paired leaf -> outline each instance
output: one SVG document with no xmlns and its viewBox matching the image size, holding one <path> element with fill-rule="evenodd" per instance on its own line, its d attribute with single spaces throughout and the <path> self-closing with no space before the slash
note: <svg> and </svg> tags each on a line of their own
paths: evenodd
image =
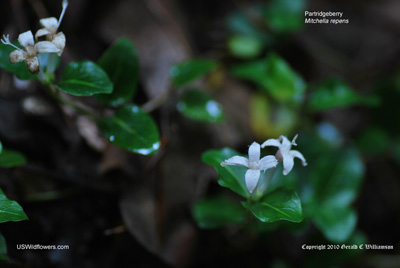
<svg viewBox="0 0 400 268">
<path fill-rule="evenodd" d="M 172 79 L 173 85 L 178 87 L 189 83 L 190 82 L 203 76 L 217 67 L 217 62 L 212 60 L 202 59 L 192 59 L 176 64 L 170 68 L 170 74 Z"/>
<path fill-rule="evenodd" d="M 218 150 L 209 150 L 202 154 L 202 160 L 203 162 L 212 166 L 217 170 L 218 174 L 218 182 L 221 186 L 226 187 L 245 198 L 249 197 L 249 192 L 245 184 L 245 173 L 247 169 L 243 167 L 235 166 L 231 165 L 223 167 L 220 165 L 223 161 L 232 157 L 236 155 L 241 155 L 237 152 L 229 148 L 225 148 Z"/>
<path fill-rule="evenodd" d="M 280 188 L 268 194 L 262 199 L 256 203 L 248 203 L 242 202 L 243 206 L 251 210 L 256 217 L 263 222 L 273 222 L 281 220 L 285 220 L 295 222 L 301 222 L 303 219 L 301 203 L 299 198 L 296 192 L 282 188 Z"/>
<path fill-rule="evenodd" d="M 266 22 L 274 32 L 280 33 L 294 31 L 301 29 L 304 25 L 304 15 L 303 13 L 305 9 L 305 0 L 272 0 L 266 7 L 263 11 L 263 16 Z"/>
<path fill-rule="evenodd" d="M 187 90 L 183 95 L 177 105 L 177 109 L 185 116 L 193 120 L 207 122 L 217 122 L 222 121 L 224 117 L 221 105 L 214 100 L 210 98 L 207 94 L 202 91 L 193 89 L 194 90 Z"/>
<path fill-rule="evenodd" d="M 83 61 L 81 62 L 73 62 L 68 65 L 63 72 L 61 81 L 57 86 L 60 90 L 73 95 L 78 96 L 88 96 L 96 94 L 105 93 L 111 93 L 113 90 L 113 85 L 112 83 L 103 69 L 94 63 L 90 61 Z"/>
<path fill-rule="evenodd" d="M 246 217 L 246 211 L 239 203 L 232 199 L 226 196 L 218 196 L 214 197 L 205 199 L 199 201 L 194 205 L 193 212 L 193 216 L 199 227 L 207 229 L 217 228 L 229 224 L 235 224 L 244 222 Z"/>
<path fill-rule="evenodd" d="M 25 62 L 21 62 L 13 64 L 10 63 L 9 56 L 10 53 L 16 49 L 8 45 L 6 45 L 0 42 L 0 68 L 1 68 L 16 75 L 19 79 L 24 80 L 37 79 L 37 75 L 35 75 L 31 74 L 28 68 L 26 67 Z M 18 42 L 13 42 L 13 44 L 19 46 Z"/>
<path fill-rule="evenodd" d="M 1 189 L 0 190 L 0 223 L 6 222 L 9 221 L 18 221 L 27 220 L 28 218 L 24 212 L 22 208 L 16 201 L 10 200 L 6 197 Z"/>
<path fill-rule="evenodd" d="M 263 49 L 263 45 L 261 41 L 257 38 L 253 36 L 241 35 L 237 35 L 232 37 L 231 37 L 228 42 L 228 47 L 232 55 L 233 55 L 239 58 L 244 58 L 244 59 L 256 57 L 260 55 Z"/>
<path fill-rule="evenodd" d="M 1 150 L 1 144 L 0 146 L 0 167 L 9 168 L 23 165 L 26 163 L 26 159 L 23 154 L 13 150 L 7 150 L 5 149 Z"/>
<path fill-rule="evenodd" d="M 234 66 L 231 70 L 232 74 L 237 77 L 254 82 L 278 101 L 286 103 L 288 102 L 299 103 L 303 100 L 306 86 L 302 78 L 295 72 L 291 68 L 284 60 L 274 53 L 269 53 L 266 59 L 249 62 Z"/>
<path fill-rule="evenodd" d="M 120 107 L 112 118 L 102 118 L 99 122 L 99 128 L 102 132 L 109 140 L 112 143 L 118 146 L 135 153 L 146 155 L 153 154 L 158 151 L 160 145 L 158 129 L 152 118 L 140 108 L 135 105 L 126 105 L 121 107 Z"/>
<path fill-rule="evenodd" d="M 344 242 L 351 236 L 355 229 L 357 221 L 357 217 L 356 213 L 352 208 L 346 207 L 321 206 L 315 213 L 314 220 L 315 223 L 321 231 L 322 231 L 326 238 L 333 242 L 340 243 Z"/>
<path fill-rule="evenodd" d="M 360 105 L 375 106 L 379 104 L 379 99 L 375 96 L 364 96 L 357 93 L 350 86 L 344 82 L 340 80 L 336 79 L 330 79 L 323 82 L 314 89 L 311 93 L 309 103 L 309 108 L 313 111 L 320 111 L 334 108 L 339 107 L 344 107 L 352 105 Z"/>
<path fill-rule="evenodd" d="M 123 38 L 118 40 L 107 50 L 103 54 L 97 63 L 108 75 L 114 85 L 114 89 L 112 93 L 107 95 L 97 95 L 97 98 L 103 103 L 113 106 L 117 106 L 130 101 L 133 97 L 137 90 L 139 77 L 139 64 L 136 51 L 132 43 L 127 38 Z"/>
</svg>

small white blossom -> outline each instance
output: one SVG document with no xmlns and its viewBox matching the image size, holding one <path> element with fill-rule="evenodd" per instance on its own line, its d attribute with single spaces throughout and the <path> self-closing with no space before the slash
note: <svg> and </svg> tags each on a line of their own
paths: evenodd
<svg viewBox="0 0 400 268">
<path fill-rule="evenodd" d="M 68 1 L 67 0 L 63 0 L 62 6 L 63 10 L 58 21 L 55 17 L 45 18 L 40 20 L 40 23 L 43 28 L 38 30 L 35 35 L 35 39 L 38 40 L 39 37 L 45 36 L 47 41 L 52 42 L 59 50 L 58 55 L 61 56 L 65 47 L 66 40 L 65 35 L 61 32 L 57 33 L 57 31 L 60 25 L 64 15 L 66 9 L 68 5 Z"/>
<path fill-rule="evenodd" d="M 246 186 L 250 193 L 252 193 L 256 187 L 260 178 L 260 174 L 261 170 L 265 170 L 276 167 L 278 163 L 277 159 L 273 155 L 266 156 L 260 159 L 260 144 L 253 142 L 249 148 L 248 152 L 249 156 L 248 160 L 246 157 L 238 156 L 234 156 L 222 162 L 221 166 L 231 165 L 235 165 L 242 166 L 248 168 L 245 174 L 245 180 Z"/>
<path fill-rule="evenodd" d="M 13 64 L 19 62 L 24 61 L 30 72 L 34 74 L 39 72 L 39 61 L 37 57 L 38 53 L 57 53 L 60 51 L 53 43 L 46 41 L 39 42 L 35 44 L 32 32 L 29 31 L 22 33 L 18 36 L 18 41 L 24 49 L 19 48 L 11 43 L 9 39 L 9 35 L 3 35 L 3 39 L 0 40 L 3 44 L 11 46 L 17 49 L 12 51 L 9 56 L 10 62 Z"/>
<path fill-rule="evenodd" d="M 292 169 L 294 165 L 294 159 L 295 157 L 299 158 L 302 162 L 302 165 L 305 166 L 307 165 L 306 161 L 304 157 L 299 151 L 295 150 L 291 150 L 291 146 L 293 145 L 297 145 L 295 141 L 298 135 L 296 135 L 291 142 L 284 136 L 280 136 L 279 139 L 270 139 L 264 142 L 261 146 L 263 148 L 267 146 L 272 146 L 280 148 L 276 154 L 277 159 L 281 161 L 283 161 L 283 175 L 287 175 Z"/>
</svg>

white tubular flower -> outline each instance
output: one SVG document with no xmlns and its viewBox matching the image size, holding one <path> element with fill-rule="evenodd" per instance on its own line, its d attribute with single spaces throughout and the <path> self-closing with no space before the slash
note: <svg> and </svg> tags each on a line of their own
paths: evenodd
<svg viewBox="0 0 400 268">
<path fill-rule="evenodd" d="M 246 157 L 238 156 L 234 156 L 222 162 L 221 166 L 231 165 L 235 165 L 242 166 L 248 168 L 245 174 L 245 180 L 246 186 L 250 193 L 252 193 L 256 187 L 260 177 L 261 170 L 265 170 L 276 167 L 278 163 L 277 159 L 273 155 L 266 156 L 260 159 L 260 144 L 253 142 L 249 148 L 248 152 L 249 156 L 248 160 Z"/>
<path fill-rule="evenodd" d="M 10 53 L 9 58 L 12 64 L 26 60 L 25 63 L 31 73 L 35 74 L 39 72 L 39 61 L 37 57 L 37 53 L 58 53 L 60 50 L 52 43 L 47 41 L 43 41 L 36 44 L 35 45 L 33 35 L 31 31 L 26 31 L 28 32 L 21 33 L 18 38 L 18 41 L 24 49 L 21 49 L 12 44 L 9 40 L 9 35 L 3 35 L 3 39 L 1 41 L 3 44 L 12 46 L 17 49 Z"/>
<path fill-rule="evenodd" d="M 63 0 L 62 6 L 63 8 L 59 20 L 53 17 L 41 19 L 40 23 L 43 28 L 38 30 L 35 35 L 35 39 L 38 40 L 39 37 L 45 36 L 47 41 L 52 42 L 59 50 L 58 54 L 60 57 L 65 47 L 66 40 L 65 35 L 61 32 L 57 33 L 57 31 L 60 25 L 66 9 L 68 5 L 68 1 L 67 0 Z"/>
<path fill-rule="evenodd" d="M 302 162 L 302 165 L 306 167 L 307 163 L 304 157 L 299 151 L 295 150 L 291 150 L 291 146 L 294 145 L 298 145 L 294 142 L 298 136 L 299 135 L 296 135 L 291 142 L 284 136 L 280 136 L 279 139 L 270 139 L 264 142 L 261 146 L 263 148 L 267 146 L 272 146 L 280 148 L 276 154 L 276 158 L 277 156 L 278 160 L 283 161 L 283 175 L 287 175 L 292 169 L 294 165 L 294 159 L 295 157 L 299 158 Z"/>
</svg>

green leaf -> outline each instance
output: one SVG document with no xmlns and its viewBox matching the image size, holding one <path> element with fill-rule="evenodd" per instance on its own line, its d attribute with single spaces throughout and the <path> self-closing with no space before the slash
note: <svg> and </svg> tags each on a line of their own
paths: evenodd
<svg viewBox="0 0 400 268">
<path fill-rule="evenodd" d="M 102 118 L 99 122 L 99 128 L 108 139 L 112 143 L 118 146 L 135 153 L 146 155 L 153 154 L 158 151 L 160 145 L 158 129 L 155 123 L 151 117 L 136 105 L 127 105 L 120 107 L 112 118 Z"/>
<path fill-rule="evenodd" d="M 228 42 L 228 46 L 230 51 L 232 55 L 236 56 L 236 57 L 245 59 L 252 58 L 259 56 L 262 52 L 263 46 L 262 42 L 257 38 L 253 36 L 240 35 L 236 35 L 236 36 L 231 37 Z"/>
<path fill-rule="evenodd" d="M 338 79 L 330 79 L 326 80 L 317 86 L 311 93 L 309 103 L 309 108 L 313 111 L 320 111 L 334 108 L 339 107 L 344 107 L 354 105 L 360 105 L 375 106 L 379 104 L 379 99 L 375 96 L 367 96 L 361 95 L 355 92 L 349 85 L 342 81 Z"/>
<path fill-rule="evenodd" d="M 300 103 L 303 99 L 306 86 L 302 78 L 295 72 L 291 68 L 284 60 L 274 53 L 269 53 L 266 59 L 249 62 L 234 66 L 231 70 L 232 74 L 237 77 L 254 82 L 267 92 L 275 99 L 280 102 L 287 103 L 287 102 Z"/>
<path fill-rule="evenodd" d="M 0 167 L 8 168 L 20 166 L 25 164 L 26 162 L 24 155 L 18 152 L 13 150 L 9 150 L 3 149 L 1 154 L 0 155 Z"/>
<path fill-rule="evenodd" d="M 0 260 L 7 260 L 10 258 L 7 255 L 7 245 L 4 237 L 1 233 L 0 235 Z"/>
<path fill-rule="evenodd" d="M 335 207 L 340 206 L 345 207 L 351 204 L 357 196 L 359 192 L 364 173 L 364 165 L 357 151 L 350 147 L 348 148 L 341 148 L 331 153 L 326 153 L 322 158 L 320 154 L 320 159 L 315 159 L 311 176 L 311 181 L 314 187 L 316 196 L 315 197 L 317 203 Z"/>
<path fill-rule="evenodd" d="M 173 84 L 178 87 L 186 84 L 201 77 L 207 73 L 213 70 L 217 67 L 217 62 L 212 60 L 204 59 L 192 59 L 176 64 L 170 68 L 170 76 L 171 74 Z"/>
<path fill-rule="evenodd" d="M 244 222 L 246 217 L 246 211 L 240 204 L 240 203 L 226 196 L 218 196 L 201 200 L 195 203 L 193 210 L 193 216 L 199 227 L 207 229 L 217 228 L 229 224 L 235 224 Z"/>
<path fill-rule="evenodd" d="M 345 242 L 352 234 L 354 232 L 357 221 L 357 216 L 355 212 L 352 208 L 337 206 L 339 207 L 325 206 L 321 206 L 315 213 L 314 219 L 315 223 L 322 232 L 327 239 L 333 242 L 340 243 Z"/>
<path fill-rule="evenodd" d="M 136 51 L 132 43 L 127 38 L 123 38 L 118 40 L 107 50 L 103 54 L 99 60 L 98 65 L 103 68 L 110 78 L 114 86 L 114 90 L 111 94 L 103 95 L 97 95 L 97 98 L 103 103 L 113 106 L 118 106 L 131 100 L 136 92 L 138 86 L 139 74 L 139 64 Z"/>
<path fill-rule="evenodd" d="M 274 31 L 280 33 L 294 31 L 301 29 L 304 25 L 304 20 L 305 0 L 272 0 L 263 11 L 263 15 L 266 22 L 270 27 Z"/>
<path fill-rule="evenodd" d="M 256 203 L 248 203 L 242 202 L 243 206 L 251 210 L 256 217 L 263 222 L 267 222 L 269 223 L 281 220 L 285 220 L 293 222 L 301 222 L 303 219 L 301 203 L 299 198 L 296 192 L 282 188 L 280 188 L 275 191 L 268 194 L 262 199 Z"/>
<path fill-rule="evenodd" d="M 84 61 L 80 62 L 73 62 L 68 65 L 63 72 L 61 81 L 57 86 L 60 90 L 75 96 L 88 96 L 96 94 L 105 93 L 111 93 L 113 90 L 113 85 L 112 83 L 103 69 L 94 63 L 90 61 Z"/>
<path fill-rule="evenodd" d="M 245 173 L 247 169 L 243 167 L 230 165 L 223 167 L 220 165 L 223 161 L 232 157 L 236 155 L 241 155 L 237 152 L 229 148 L 224 148 L 217 150 L 209 150 L 202 154 L 202 160 L 203 162 L 212 166 L 217 170 L 218 174 L 218 182 L 221 186 L 226 187 L 245 198 L 249 197 L 249 192 L 245 184 Z"/>
<path fill-rule="evenodd" d="M 16 201 L 10 200 L 6 197 L 1 189 L 0 190 L 0 223 L 11 221 L 18 221 L 27 220 L 28 218 L 24 212 L 22 208 Z"/>
<path fill-rule="evenodd" d="M 2 149 L 3 149 L 1 141 L 0 142 L 0 155 L 2 153 Z"/>
<path fill-rule="evenodd" d="M 185 116 L 193 120 L 207 122 L 218 122 L 222 121 L 224 117 L 221 105 L 211 98 L 205 93 L 202 91 L 193 89 L 191 90 L 187 90 L 183 95 L 180 100 L 177 104 L 177 109 Z"/>
<path fill-rule="evenodd" d="M 11 46 L 0 43 L 0 68 L 1 68 L 16 75 L 19 79 L 24 80 L 37 79 L 37 75 L 31 74 L 28 68 L 26 67 L 25 62 L 21 62 L 13 64 L 10 63 L 9 56 L 10 53 L 16 49 L 12 47 Z M 13 42 L 13 44 L 19 46 L 18 42 Z"/>
</svg>

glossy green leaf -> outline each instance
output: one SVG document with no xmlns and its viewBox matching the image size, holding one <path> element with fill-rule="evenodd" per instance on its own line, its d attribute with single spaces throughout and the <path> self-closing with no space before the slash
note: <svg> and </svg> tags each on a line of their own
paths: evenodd
<svg viewBox="0 0 400 268">
<path fill-rule="evenodd" d="M 242 202 L 243 206 L 251 210 L 251 211 L 260 221 L 269 223 L 281 220 L 285 220 L 293 222 L 301 222 L 303 219 L 302 211 L 301 202 L 296 192 L 282 188 L 280 188 L 272 192 L 266 195 L 266 196 L 256 203 L 250 203 Z"/>
<path fill-rule="evenodd" d="M 301 29 L 304 25 L 304 20 L 305 0 L 274 0 L 269 2 L 269 3 L 263 11 L 263 16 L 266 22 L 272 30 L 272 31 L 280 33 L 285 32 L 295 31 Z"/>
<path fill-rule="evenodd" d="M 218 196 L 214 197 L 205 199 L 199 201 L 194 205 L 193 212 L 193 216 L 199 227 L 207 229 L 216 228 L 229 224 L 241 223 L 245 221 L 246 215 L 246 211 L 240 204 L 240 203 L 226 196 Z"/>
<path fill-rule="evenodd" d="M 204 59 L 192 59 L 176 64 L 170 68 L 170 76 L 171 74 L 173 84 L 178 87 L 186 84 L 203 76 L 217 67 L 217 62 L 212 60 Z"/>
<path fill-rule="evenodd" d="M 73 62 L 68 65 L 63 72 L 61 81 L 57 86 L 60 90 L 75 96 L 88 96 L 96 94 L 105 93 L 111 93 L 113 90 L 113 85 L 106 73 L 103 69 L 96 64 L 90 61 L 84 61 L 80 62 Z"/>
<path fill-rule="evenodd" d="M 260 55 L 263 49 L 263 45 L 261 41 L 257 38 L 253 36 L 240 35 L 236 35 L 236 36 L 231 37 L 228 42 L 228 47 L 232 55 L 236 56 L 236 57 L 245 59 L 252 58 L 253 58 Z"/>
<path fill-rule="evenodd" d="M 354 232 L 357 221 L 357 216 L 355 212 L 352 208 L 337 206 L 339 207 L 325 206 L 321 206 L 315 213 L 314 219 L 315 223 L 318 227 L 323 233 L 326 238 L 333 242 L 340 243 L 345 242 L 351 235 Z"/>
<path fill-rule="evenodd" d="M 340 206 L 345 207 L 355 200 L 359 192 L 365 169 L 362 161 L 357 151 L 351 147 L 349 148 L 340 148 L 340 149 L 330 153 L 325 153 L 324 157 L 319 156 L 322 159 L 315 160 L 313 164 L 313 170 L 311 176 L 311 181 L 315 190 L 316 195 L 315 198 L 318 203 L 335 207 Z"/>
<path fill-rule="evenodd" d="M 123 38 L 116 41 L 110 48 L 106 50 L 98 61 L 98 65 L 103 68 L 110 78 L 114 86 L 114 90 L 111 94 L 103 95 L 97 95 L 97 98 L 103 103 L 114 106 L 118 106 L 131 100 L 136 92 L 138 86 L 139 74 L 139 64 L 136 51 L 132 43 L 127 38 Z"/>
<path fill-rule="evenodd" d="M 31 74 L 29 70 L 25 65 L 25 61 L 13 64 L 10 63 L 9 56 L 10 53 L 16 49 L 8 45 L 4 45 L 4 44 L 0 42 L 0 68 L 1 68 L 16 75 L 18 78 L 22 80 L 37 79 L 37 75 Z M 18 43 L 17 42 L 13 42 L 14 45 L 16 45 L 20 47 Z"/>
<path fill-rule="evenodd" d="M 375 96 L 369 96 L 361 95 L 355 92 L 349 85 L 342 81 L 337 79 L 330 79 L 325 81 L 320 84 L 311 92 L 309 102 L 309 108 L 313 111 L 318 111 L 325 110 L 338 107 L 344 107 L 354 105 L 360 105 L 375 106 L 379 104 L 379 99 Z"/>
<path fill-rule="evenodd" d="M 0 223 L 6 222 L 9 221 L 18 221 L 27 220 L 28 218 L 24 212 L 22 208 L 16 201 L 10 200 L 6 197 L 1 189 L 0 190 Z"/>
<path fill-rule="evenodd" d="M 267 92 L 275 99 L 280 102 L 300 103 L 303 99 L 306 86 L 302 78 L 295 72 L 291 68 L 284 60 L 274 53 L 270 53 L 266 59 L 244 63 L 234 66 L 231 70 L 232 74 L 236 77 L 254 82 Z"/>
<path fill-rule="evenodd" d="M 0 260 L 7 260 L 9 259 L 7 255 L 7 245 L 4 237 L 1 233 L 0 235 Z"/>
<path fill-rule="evenodd" d="M 217 102 L 211 98 L 205 93 L 202 91 L 193 89 L 185 91 L 180 100 L 177 104 L 177 110 L 185 116 L 193 120 L 207 122 L 218 122 L 222 121 L 224 117 L 221 105 Z"/>
<path fill-rule="evenodd" d="M 99 127 L 103 134 L 108 138 L 110 142 L 118 146 L 135 153 L 146 155 L 152 154 L 158 151 L 160 145 L 158 129 L 152 118 L 145 112 L 136 105 L 126 105 L 121 107 L 120 107 L 112 118 L 102 118 L 99 122 Z"/>
<path fill-rule="evenodd" d="M 209 150 L 202 154 L 202 160 L 203 162 L 212 166 L 217 170 L 218 174 L 218 182 L 221 186 L 226 187 L 230 189 L 240 195 L 246 198 L 249 197 L 249 192 L 245 184 L 245 172 L 248 170 L 244 167 L 230 165 L 223 167 L 220 165 L 223 161 L 232 157 L 236 155 L 241 155 L 237 152 L 229 148 L 224 148 L 217 150 Z"/>
<path fill-rule="evenodd" d="M 0 155 L 0 167 L 8 168 L 20 166 L 25 164 L 26 162 L 24 155 L 18 152 L 13 150 L 9 150 L 3 149 L 1 154 Z"/>
</svg>

